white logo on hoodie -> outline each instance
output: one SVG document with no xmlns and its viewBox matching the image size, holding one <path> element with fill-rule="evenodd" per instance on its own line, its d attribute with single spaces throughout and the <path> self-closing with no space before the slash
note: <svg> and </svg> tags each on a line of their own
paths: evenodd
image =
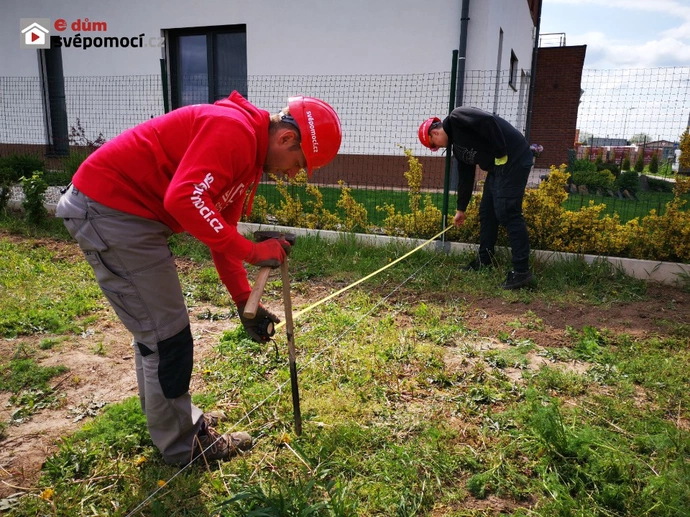
<svg viewBox="0 0 690 517">
<path fill-rule="evenodd" d="M 212 174 L 208 173 L 201 184 L 195 184 L 191 198 L 190 198 L 194 206 L 199 212 L 202 218 L 207 221 L 213 230 L 218 234 L 224 227 L 218 218 L 214 217 L 217 213 L 207 206 L 206 205 L 202 195 L 210 189 L 210 185 L 215 180 Z"/>
</svg>

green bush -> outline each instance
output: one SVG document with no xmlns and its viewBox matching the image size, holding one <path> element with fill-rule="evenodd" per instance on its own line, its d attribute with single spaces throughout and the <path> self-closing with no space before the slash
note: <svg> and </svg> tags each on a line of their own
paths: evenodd
<svg viewBox="0 0 690 517">
<path fill-rule="evenodd" d="M 13 177 L 14 179 L 15 174 L 14 170 L 8 167 L 0 167 L 0 212 L 4 211 L 7 206 L 11 192 L 11 187 L 14 182 Z"/>
<path fill-rule="evenodd" d="M 24 176 L 20 179 L 25 198 L 22 203 L 27 221 L 32 224 L 39 225 L 47 219 L 48 213 L 45 207 L 45 193 L 48 186 L 44 179 L 42 171 L 34 171 L 31 177 Z"/>
<path fill-rule="evenodd" d="M 604 162 L 600 164 L 595 165 L 597 166 L 597 171 L 609 170 L 615 177 L 618 177 L 620 173 L 620 169 L 618 165 L 614 162 Z"/>
<path fill-rule="evenodd" d="M 639 174 L 635 171 L 627 171 L 622 173 L 616 180 L 615 185 L 618 189 L 622 190 L 626 190 L 630 192 L 635 193 L 639 190 Z"/>
<path fill-rule="evenodd" d="M 578 186 L 585 186 L 590 192 L 603 191 L 612 188 L 615 178 L 609 170 L 605 169 L 601 171 L 589 172 L 580 171 L 572 174 L 572 183 Z"/>
<path fill-rule="evenodd" d="M 69 156 L 63 160 L 64 171 L 69 174 L 71 182 L 71 178 L 88 156 L 88 154 L 81 152 L 71 152 Z"/>
<path fill-rule="evenodd" d="M 48 186 L 64 186 L 68 185 L 71 181 L 73 174 L 67 172 L 59 171 L 48 171 L 43 174 L 43 178 Z"/>
<path fill-rule="evenodd" d="M 626 155 L 626 156 L 621 167 L 623 171 L 630 171 L 631 169 L 631 164 L 629 156 Z"/>
<path fill-rule="evenodd" d="M 674 188 L 674 184 L 671 182 L 659 179 L 651 178 L 648 177 L 647 180 L 650 191 L 661 192 L 673 192 Z"/>
<path fill-rule="evenodd" d="M 31 155 L 19 155 L 15 154 L 4 157 L 0 157 L 0 168 L 8 167 L 14 171 L 15 175 L 12 181 L 14 183 L 19 181 L 21 177 L 30 177 L 34 171 L 45 171 L 45 162 L 41 159 Z"/>
<path fill-rule="evenodd" d="M 573 172 L 580 172 L 578 171 L 587 172 L 596 172 L 597 168 L 596 164 L 585 158 L 586 159 L 578 159 L 574 161 L 573 166 Z"/>
</svg>

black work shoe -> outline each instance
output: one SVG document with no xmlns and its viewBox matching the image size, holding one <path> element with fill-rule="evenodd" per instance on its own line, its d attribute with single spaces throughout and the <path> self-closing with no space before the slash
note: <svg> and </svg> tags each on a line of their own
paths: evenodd
<svg viewBox="0 0 690 517">
<path fill-rule="evenodd" d="M 474 260 L 464 267 L 462 269 L 465 271 L 479 271 L 479 270 L 493 267 L 493 264 L 490 262 L 483 262 L 476 258 Z"/>
<path fill-rule="evenodd" d="M 226 433 L 222 435 L 209 426 L 204 425 L 195 438 L 195 444 L 192 457 L 195 458 L 202 454 L 206 461 L 213 460 L 225 460 L 252 448 L 252 438 L 247 432 L 240 432 Z"/>
<path fill-rule="evenodd" d="M 513 290 L 518 289 L 529 286 L 533 282 L 534 278 L 532 273 L 529 270 L 525 272 L 520 272 L 510 271 L 507 276 L 505 283 L 502 285 L 503 289 L 509 290 Z"/>
</svg>

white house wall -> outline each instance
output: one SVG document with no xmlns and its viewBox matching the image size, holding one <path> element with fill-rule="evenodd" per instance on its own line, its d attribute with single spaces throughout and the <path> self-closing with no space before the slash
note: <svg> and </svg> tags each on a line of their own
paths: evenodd
<svg viewBox="0 0 690 517">
<path fill-rule="evenodd" d="M 107 23 L 107 33 L 80 32 L 81 36 L 143 37 L 144 48 L 61 48 L 66 86 L 82 77 L 160 76 L 160 58 L 164 56 L 162 35 L 166 29 L 223 25 L 246 24 L 249 96 L 257 105 L 272 112 L 283 107 L 287 95 L 298 93 L 319 96 L 332 103 L 342 117 L 345 136 L 342 152 L 400 154 L 399 144 L 422 153 L 415 135 L 422 112 L 425 116 L 446 114 L 452 50 L 458 47 L 460 36 L 460 16 L 462 0 L 222 0 L 118 0 L 3 0 L 0 41 L 4 50 L 0 55 L 0 77 L 38 77 L 37 51 L 19 49 L 19 18 L 49 18 L 53 24 L 59 18 L 68 22 L 62 37 L 75 37 L 69 25 L 76 20 Z M 504 32 L 502 67 L 507 72 L 512 47 L 519 59 L 520 67 L 530 70 L 532 22 L 526 0 L 471 0 L 467 71 L 480 70 L 495 74 L 499 26 Z M 142 98 L 135 77 L 129 86 L 132 94 L 109 97 L 108 111 L 117 112 L 121 101 L 131 111 L 132 95 L 142 108 L 121 118 L 119 125 L 106 131 L 107 138 L 143 120 L 162 113 L 162 97 Z M 469 84 L 465 102 L 490 110 L 494 97 L 494 84 Z M 86 128 L 98 129 L 100 115 L 97 103 L 89 113 L 77 113 L 68 93 L 68 117 L 71 124 L 78 116 Z M 258 95 L 254 85 L 270 76 L 283 76 L 270 95 Z M 517 105 L 517 93 L 508 87 L 507 80 L 500 82 L 499 94 Z M 331 82 L 310 86 L 303 82 L 306 76 L 331 76 Z M 21 135 L 21 142 L 44 143 L 44 131 L 35 130 L 30 137 Z M 12 141 L 18 137 L 0 129 L 0 142 Z M 2 116 L 18 118 L 17 125 L 21 125 L 22 113 L 9 110 Z M 40 90 L 27 94 L 28 103 L 40 97 Z M 29 79 L 27 89 L 40 89 L 40 83 Z M 502 114 L 510 119 L 516 110 L 511 108 Z M 406 81 L 397 81 L 395 76 L 410 76 Z"/>
<path fill-rule="evenodd" d="M 496 113 L 505 118 L 522 130 L 524 125 L 533 48 L 536 33 L 526 1 L 518 0 L 472 0 L 470 4 L 466 70 L 468 86 L 465 91 L 464 104 L 478 107 Z M 507 83 L 512 50 L 518 59 L 517 82 L 514 89 Z M 499 33 L 503 30 L 503 44 L 500 58 L 501 68 L 497 70 L 499 47 Z M 495 87 L 498 79 L 498 91 Z"/>
<path fill-rule="evenodd" d="M 143 33 L 145 44 L 157 45 L 162 29 L 239 24 L 247 25 L 248 75 L 296 75 L 399 74 L 433 72 L 448 69 L 452 50 L 459 42 L 460 2 L 456 0 L 435 0 L 423 2 L 416 0 L 258 0 L 123 0 L 108 2 L 101 0 L 3 0 L 3 30 L 0 39 L 4 50 L 0 57 L 0 69 L 3 75 L 30 76 L 37 74 L 36 59 L 26 59 L 27 52 L 19 52 L 19 18 L 36 18 L 65 19 L 69 24 L 76 19 L 107 22 L 107 35 L 136 36 Z M 158 74 L 161 48 L 153 46 L 140 49 L 63 49 L 65 76 Z M 70 36 L 75 34 L 69 27 L 61 35 Z M 51 27 L 52 36 L 58 33 Z M 81 36 L 91 35 L 82 31 Z"/>
</svg>

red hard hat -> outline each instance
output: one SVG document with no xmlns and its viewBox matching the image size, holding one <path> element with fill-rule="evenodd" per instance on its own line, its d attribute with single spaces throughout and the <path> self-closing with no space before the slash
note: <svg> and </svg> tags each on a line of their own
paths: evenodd
<svg viewBox="0 0 690 517">
<path fill-rule="evenodd" d="M 313 170 L 323 167 L 333 160 L 341 146 L 342 134 L 339 118 L 331 106 L 323 101 L 313 97 L 295 96 L 288 99 L 289 112 L 299 127 L 301 135 L 301 147 L 306 159 L 308 176 L 311 177 Z"/>
<path fill-rule="evenodd" d="M 418 133 L 419 139 L 422 144 L 433 151 L 437 151 L 439 147 L 432 147 L 430 143 L 429 132 L 431 125 L 437 122 L 442 122 L 438 117 L 430 117 L 421 124 L 419 128 Z"/>
</svg>

